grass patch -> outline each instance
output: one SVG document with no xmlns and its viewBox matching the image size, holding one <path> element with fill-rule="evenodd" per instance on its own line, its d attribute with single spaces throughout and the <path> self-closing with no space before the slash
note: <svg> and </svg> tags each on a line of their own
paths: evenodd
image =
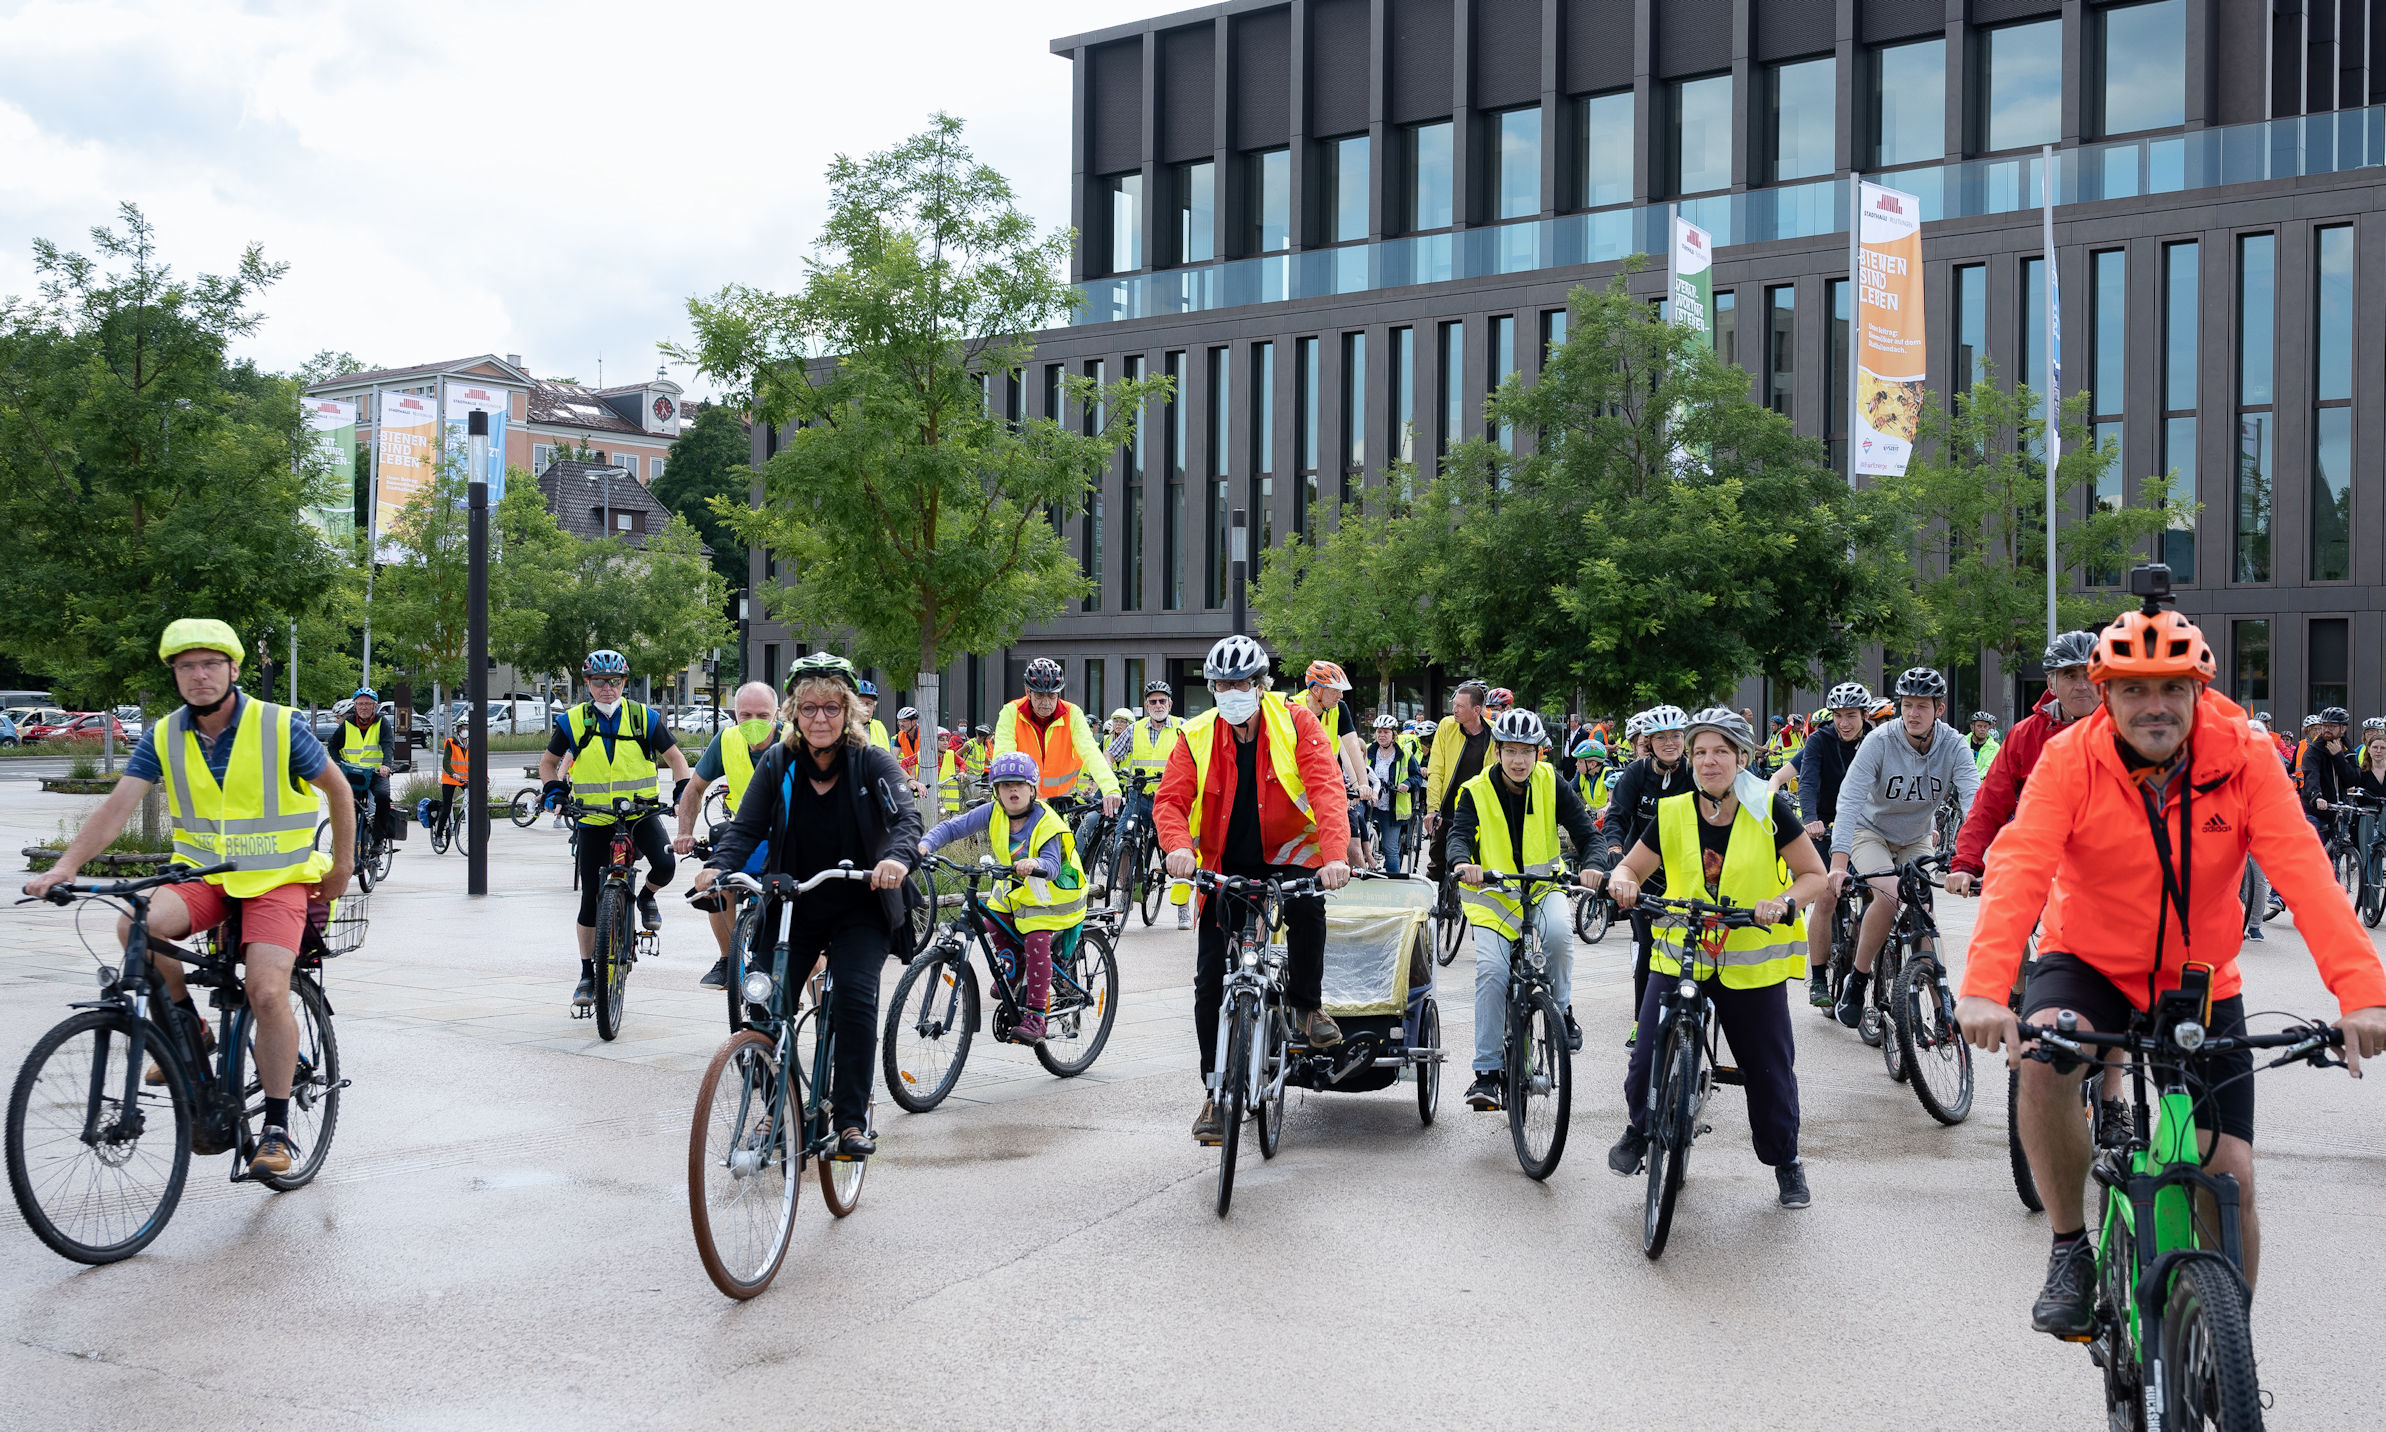
<svg viewBox="0 0 2386 1432">
<path fill-rule="evenodd" d="M 122 832 L 101 851 L 102 855 L 125 854 L 143 854 L 155 856 L 155 860 L 136 865 L 105 863 L 88 863 L 80 874 L 114 877 L 154 873 L 168 861 L 172 851 L 148 849 L 142 846 L 137 829 L 129 828 Z M 49 848 L 61 851 L 70 843 L 75 832 L 70 832 L 62 819 L 57 825 L 55 838 Z M 28 868 L 37 874 L 55 866 L 55 857 L 29 857 Z"/>
</svg>

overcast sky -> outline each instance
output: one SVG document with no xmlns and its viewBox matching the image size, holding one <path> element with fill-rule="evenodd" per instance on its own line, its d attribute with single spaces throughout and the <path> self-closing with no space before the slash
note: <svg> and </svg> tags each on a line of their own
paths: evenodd
<svg viewBox="0 0 2386 1432">
<path fill-rule="evenodd" d="M 1136 0 L 960 0 L 489 4 L 232 3 L 228 0 L 0 0 L 0 295 L 30 292 L 35 236 L 88 252 L 87 232 L 127 199 L 143 206 L 178 272 L 228 272 L 252 239 L 292 269 L 264 303 L 269 321 L 242 351 L 282 371 L 327 348 L 389 367 L 483 352 L 517 353 L 540 375 L 633 381 L 655 371 L 658 341 L 685 335 L 684 299 L 730 283 L 792 288 L 822 219 L 826 163 L 895 144 L 942 108 L 968 121 L 968 142 L 1013 181 L 1023 207 L 1047 229 L 1066 223 L 1071 72 L 1047 47 L 1051 38 L 1185 6 Z"/>
</svg>

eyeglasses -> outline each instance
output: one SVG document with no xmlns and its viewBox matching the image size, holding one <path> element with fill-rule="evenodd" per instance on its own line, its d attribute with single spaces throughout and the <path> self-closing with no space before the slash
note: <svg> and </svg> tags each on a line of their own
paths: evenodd
<svg viewBox="0 0 2386 1432">
<path fill-rule="evenodd" d="M 835 720 L 840 720 L 847 714 L 843 705 L 825 705 L 805 704 L 797 708 L 798 715 L 803 720 L 809 722 Z"/>
<path fill-rule="evenodd" d="M 1219 692 L 1252 690 L 1256 688 L 1256 680 L 1249 678 L 1236 680 L 1219 680 L 1211 683 L 1212 690 Z"/>
<path fill-rule="evenodd" d="M 232 664 L 229 658 L 220 656 L 192 661 L 178 661 L 171 664 L 172 671 L 177 675 L 197 675 L 223 668 L 227 668 Z"/>
<path fill-rule="evenodd" d="M 611 676 L 593 676 L 586 678 L 586 682 L 591 688 L 600 687 L 610 687 L 617 688 L 624 685 L 626 678 Z"/>
</svg>

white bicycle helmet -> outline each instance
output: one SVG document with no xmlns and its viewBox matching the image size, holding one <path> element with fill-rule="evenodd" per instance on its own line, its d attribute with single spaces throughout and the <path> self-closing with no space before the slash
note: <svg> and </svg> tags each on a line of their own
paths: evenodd
<svg viewBox="0 0 2386 1432">
<path fill-rule="evenodd" d="M 1686 730 L 1690 720 L 1688 714 L 1680 707 L 1668 704 L 1652 708 L 1643 714 L 1643 730 L 1649 735 Z"/>
<path fill-rule="evenodd" d="M 1269 665 L 1268 655 L 1258 642 L 1248 636 L 1238 634 L 1219 639 L 1204 659 L 1203 678 L 1209 681 L 1253 680 L 1266 676 Z"/>
<path fill-rule="evenodd" d="M 1740 714 L 1725 707 L 1717 706 L 1704 709 L 1688 719 L 1685 731 L 1686 739 L 1703 730 L 1711 730 L 1723 735 L 1745 755 L 1753 758 L 1759 746 L 1751 726 Z"/>
<path fill-rule="evenodd" d="M 1549 744 L 1548 736 L 1540 718 L 1530 710 L 1518 708 L 1509 710 L 1497 718 L 1492 727 L 1492 737 L 1495 744 L 1524 744 L 1545 747 Z"/>
<path fill-rule="evenodd" d="M 1834 710 L 1853 707 L 1869 711 L 1876 702 L 1867 687 L 1858 682 L 1843 682 L 1830 689 L 1825 700 L 1825 706 Z"/>
</svg>

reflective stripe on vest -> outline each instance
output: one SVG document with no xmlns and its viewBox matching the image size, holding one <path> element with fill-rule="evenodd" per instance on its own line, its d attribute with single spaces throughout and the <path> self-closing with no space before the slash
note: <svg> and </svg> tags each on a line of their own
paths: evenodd
<svg viewBox="0 0 2386 1432">
<path fill-rule="evenodd" d="M 1524 868 L 1516 869 L 1515 842 L 1498 792 L 1493 785 L 1496 765 L 1467 781 L 1459 793 L 1473 804 L 1476 815 L 1475 863 L 1500 874 L 1555 875 L 1559 867 L 1555 802 L 1555 768 L 1544 762 L 1535 764 L 1525 784 Z M 1524 904 L 1515 892 L 1459 883 L 1458 888 L 1463 912 L 1469 924 L 1491 928 L 1511 941 L 1519 936 Z"/>
<path fill-rule="evenodd" d="M 962 791 L 962 770 L 955 750 L 949 749 L 944 752 L 939 764 L 938 785 L 940 810 L 950 814 L 961 809 Z"/>
<path fill-rule="evenodd" d="M 1273 864 L 1305 864 L 1320 850 L 1315 819 L 1297 764 L 1296 729 L 1286 700 L 1271 693 L 1261 693 L 1260 710 L 1274 772 L 1279 784 L 1303 818 L 1305 828 L 1297 835 L 1281 830 L 1275 849 L 1269 852 L 1264 799 L 1261 804 L 1261 846 L 1266 859 Z M 1203 831 L 1202 814 L 1218 719 L 1215 707 L 1190 721 L 1182 733 L 1195 765 L 1195 788 L 1188 812 L 1188 830 L 1198 854 Z"/>
<path fill-rule="evenodd" d="M 1807 917 L 1803 911 L 1790 926 L 1729 929 L 1719 954 L 1721 982 L 1730 989 L 1762 988 L 1805 976 Z M 1770 830 L 1744 806 L 1735 814 L 1716 895 L 1742 907 L 1782 896 L 1791 882 Z M 1688 898 L 1707 889 L 1694 790 L 1658 802 L 1657 831 L 1669 897 Z M 1682 925 L 1658 923 L 1651 955 L 1651 969 L 1669 975 L 1681 974 Z"/>
<path fill-rule="evenodd" d="M 359 729 L 350 718 L 343 718 L 340 734 L 342 741 L 339 760 L 350 765 L 376 766 L 388 763 L 388 742 L 387 716 L 377 715 L 369 728 Z"/>
<path fill-rule="evenodd" d="M 1157 777 L 1164 772 L 1169 756 L 1182 736 L 1183 724 L 1171 715 L 1158 735 L 1153 735 L 1149 719 L 1139 719 L 1130 727 L 1130 745 L 1127 766 L 1137 772 Z"/>
<path fill-rule="evenodd" d="M 990 809 L 988 830 L 990 847 L 1006 866 L 1032 857 L 1056 836 L 1062 844 L 1062 871 L 1057 882 L 1035 877 L 998 887 L 986 900 L 989 908 L 1010 913 L 1021 932 L 1068 929 L 1082 923 L 1086 912 L 1086 889 L 1073 838 L 1065 822 L 1039 800 L 1035 807 L 1035 818 L 1023 847 L 1013 844 L 1010 817 L 998 801 Z"/>
<path fill-rule="evenodd" d="M 592 733 L 596 713 L 588 702 L 572 707 L 567 716 L 573 746 L 579 753 L 571 771 L 573 797 L 590 804 L 609 805 L 614 799 L 656 795 L 656 765 L 644 746 L 648 710 L 640 703 L 624 701 L 611 755 L 606 754 L 604 737 Z M 583 825 L 613 825 L 614 816 L 589 814 L 578 818 Z"/>
<path fill-rule="evenodd" d="M 1011 719 L 1014 748 L 1036 760 L 1039 771 L 1039 796 L 1047 800 L 1071 793 L 1083 772 L 1082 756 L 1077 748 L 1072 723 L 1083 719 L 1082 712 L 1066 699 L 1059 702 L 1049 726 L 1039 733 L 1032 719 L 1027 697 L 1013 702 L 1006 713 Z"/>
<path fill-rule="evenodd" d="M 251 699 L 242 699 L 222 785 L 209 770 L 187 707 L 170 716 L 157 747 L 172 826 L 173 863 L 196 866 L 235 861 L 238 870 L 206 878 L 234 898 L 250 899 L 286 884 L 317 882 L 331 867 L 331 854 L 312 848 L 317 809 L 312 790 L 302 793 L 289 787 L 291 724 L 290 709 Z"/>
</svg>

